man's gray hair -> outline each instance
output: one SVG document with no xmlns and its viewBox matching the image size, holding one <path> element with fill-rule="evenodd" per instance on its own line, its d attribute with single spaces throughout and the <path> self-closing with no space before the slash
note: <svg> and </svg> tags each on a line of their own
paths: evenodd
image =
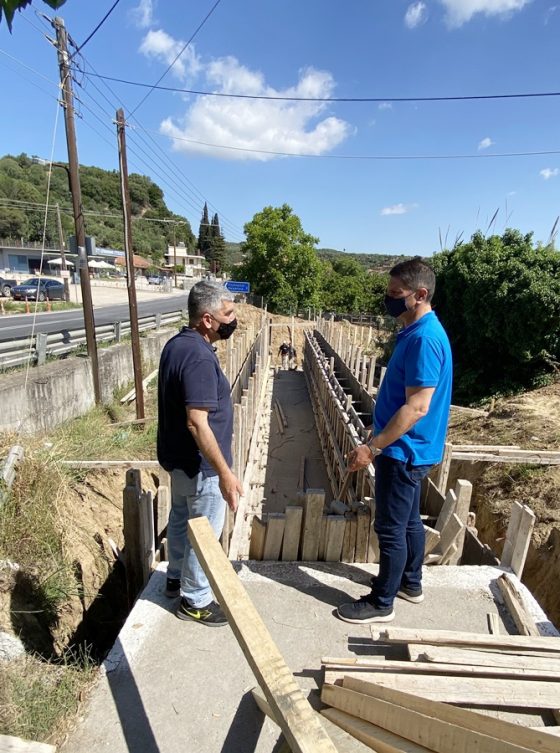
<svg viewBox="0 0 560 753">
<path fill-rule="evenodd" d="M 223 301 L 234 301 L 234 296 L 223 285 L 215 281 L 201 280 L 194 285 L 189 292 L 188 303 L 189 322 L 197 324 L 205 313 L 215 314 L 221 311 Z"/>
</svg>

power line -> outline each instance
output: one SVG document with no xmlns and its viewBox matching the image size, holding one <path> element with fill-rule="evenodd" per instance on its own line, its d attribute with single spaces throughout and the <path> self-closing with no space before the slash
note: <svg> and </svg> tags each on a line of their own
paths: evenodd
<svg viewBox="0 0 560 753">
<path fill-rule="evenodd" d="M 70 61 L 81 51 L 97 32 L 109 17 L 118 4 L 119 4 L 120 0 L 116 0 L 111 7 L 97 25 L 87 37 L 83 43 L 77 47 L 73 54 L 69 58 Z"/>
<path fill-rule="evenodd" d="M 182 55 L 183 53 L 191 43 L 208 20 L 215 10 L 221 1 L 222 0 L 216 0 L 216 1 L 210 10 L 174 59 L 156 82 L 131 112 L 129 116 L 133 116 L 150 95 L 152 91 L 156 88 Z"/>
<path fill-rule="evenodd" d="M 410 155 L 354 155 L 297 153 L 258 149 L 217 144 L 176 136 L 168 136 L 171 140 L 176 140 L 212 148 L 269 155 L 319 159 L 352 160 L 377 160 L 381 161 L 402 160 L 441 160 L 464 159 L 484 159 L 506 157 L 520 157 L 554 155 L 560 154 L 560 150 L 549 150 L 518 152 L 478 154 Z"/>
<path fill-rule="evenodd" d="M 86 77 L 95 77 L 114 82 L 137 87 L 155 89 L 165 91 L 215 97 L 256 100 L 302 102 L 333 103 L 401 103 L 491 100 L 537 98 L 547 98 L 560 96 L 560 91 L 511 93 L 476 95 L 425 96 L 397 97 L 393 96 L 387 97 L 304 97 L 277 95 L 255 95 L 251 94 L 216 92 L 167 86 L 160 86 L 159 82 L 152 85 L 144 82 L 134 81 L 104 75 L 85 72 Z"/>
</svg>

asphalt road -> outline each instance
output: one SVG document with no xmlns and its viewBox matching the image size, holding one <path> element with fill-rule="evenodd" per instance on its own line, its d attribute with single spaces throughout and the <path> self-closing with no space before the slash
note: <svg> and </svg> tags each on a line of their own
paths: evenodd
<svg viewBox="0 0 560 753">
<path fill-rule="evenodd" d="M 63 311 L 37 314 L 35 324 L 34 331 L 44 333 L 59 333 L 67 330 L 80 329 L 84 328 L 83 310 L 79 308 Z M 33 325 L 33 315 L 29 314 L 4 316 L 0 320 L 0 342 L 6 342 L 27 337 L 31 334 Z M 187 300 L 188 292 L 184 295 L 167 297 L 154 296 L 154 300 L 142 301 L 138 302 L 138 313 L 140 317 L 160 312 L 165 313 L 179 310 L 187 307 Z M 109 324 L 118 321 L 129 321 L 128 303 L 114 305 L 94 306 L 94 317 L 96 325 Z"/>
</svg>

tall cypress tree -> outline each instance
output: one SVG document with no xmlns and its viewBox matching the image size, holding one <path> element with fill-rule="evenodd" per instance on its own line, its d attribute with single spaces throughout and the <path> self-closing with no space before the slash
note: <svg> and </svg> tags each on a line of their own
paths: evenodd
<svg viewBox="0 0 560 753">
<path fill-rule="evenodd" d="M 210 240 L 211 244 L 210 256 L 209 258 L 211 270 L 215 273 L 219 273 L 223 270 L 225 258 L 225 242 L 221 230 L 217 213 L 215 213 L 212 220 Z"/>
<path fill-rule="evenodd" d="M 205 202 L 199 229 L 197 246 L 199 253 L 207 259 L 209 259 L 211 248 L 211 244 L 212 228 L 210 224 L 209 219 L 207 203 Z"/>
</svg>

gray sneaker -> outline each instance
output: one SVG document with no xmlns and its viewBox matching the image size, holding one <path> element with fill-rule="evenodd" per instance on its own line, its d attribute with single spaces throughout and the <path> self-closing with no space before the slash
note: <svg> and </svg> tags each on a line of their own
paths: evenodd
<svg viewBox="0 0 560 753">
<path fill-rule="evenodd" d="M 190 605 L 185 598 L 181 598 L 181 601 L 175 615 L 182 620 L 191 620 L 212 627 L 224 626 L 228 624 L 227 618 L 219 606 L 215 601 L 210 602 L 207 606 L 199 608 Z"/>
<path fill-rule="evenodd" d="M 424 600 L 424 596 L 422 588 L 418 589 L 412 589 L 407 587 L 401 586 L 397 592 L 397 596 L 412 603 L 420 603 Z M 371 585 L 374 590 L 375 588 L 378 576 L 372 576 L 370 580 Z"/>
<path fill-rule="evenodd" d="M 353 602 L 343 604 L 337 608 L 337 614 L 340 619 L 346 622 L 357 624 L 367 624 L 377 622 L 389 622 L 393 620 L 395 616 L 394 608 L 379 608 L 375 606 L 371 600 L 370 594 Z"/>
</svg>

